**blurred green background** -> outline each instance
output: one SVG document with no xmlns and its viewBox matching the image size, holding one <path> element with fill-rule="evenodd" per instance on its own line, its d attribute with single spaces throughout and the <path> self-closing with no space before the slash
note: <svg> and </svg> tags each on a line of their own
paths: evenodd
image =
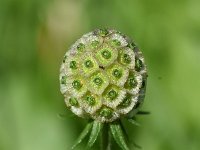
<svg viewBox="0 0 200 150">
<path fill-rule="evenodd" d="M 86 122 L 82 119 L 75 117 L 66 109 L 63 98 L 59 90 L 59 68 L 64 54 L 67 49 L 73 42 L 84 34 L 96 28 L 103 27 L 115 28 L 133 38 L 141 49 L 145 57 L 148 68 L 149 76 L 146 96 L 143 110 L 147 110 L 151 111 L 151 115 L 147 116 L 139 116 L 138 121 L 143 125 L 140 127 L 135 127 L 125 122 L 125 124 L 128 129 L 130 137 L 137 143 L 142 146 L 144 150 L 200 150 L 200 144 L 200 38 L 200 0 L 170 0 L 166 1 L 154 0 L 61 0 L 0 0 L 0 150 L 68 150 L 84 126 Z M 57 114 L 64 114 L 64 119 Z"/>
</svg>

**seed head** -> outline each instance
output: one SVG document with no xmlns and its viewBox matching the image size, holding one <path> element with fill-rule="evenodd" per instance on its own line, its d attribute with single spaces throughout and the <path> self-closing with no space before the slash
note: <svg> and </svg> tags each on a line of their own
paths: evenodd
<svg viewBox="0 0 200 150">
<path fill-rule="evenodd" d="M 137 111 L 144 98 L 147 75 L 146 66 L 141 52 L 132 40 L 131 40 L 126 36 L 115 30 L 105 29 L 98 29 L 94 31 L 84 35 L 71 46 L 64 56 L 60 70 L 60 86 L 61 92 L 64 96 L 66 105 L 70 108 L 73 113 L 84 118 L 90 118 L 102 122 L 111 122 L 124 116 L 128 116 Z"/>
</svg>

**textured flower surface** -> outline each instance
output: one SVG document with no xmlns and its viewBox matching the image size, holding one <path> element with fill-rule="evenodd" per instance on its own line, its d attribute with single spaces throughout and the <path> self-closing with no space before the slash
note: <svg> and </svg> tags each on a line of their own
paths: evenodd
<svg viewBox="0 0 200 150">
<path fill-rule="evenodd" d="M 143 101 L 145 93 L 147 74 L 146 67 L 142 53 L 131 39 L 116 30 L 106 29 L 98 29 L 84 35 L 71 46 L 64 56 L 63 62 L 60 69 L 60 86 L 61 92 L 64 96 L 66 105 L 70 108 L 73 113 L 81 117 L 93 119 L 102 123 L 107 122 L 112 122 L 123 117 L 132 116 L 137 112 L 140 105 Z"/>
</svg>

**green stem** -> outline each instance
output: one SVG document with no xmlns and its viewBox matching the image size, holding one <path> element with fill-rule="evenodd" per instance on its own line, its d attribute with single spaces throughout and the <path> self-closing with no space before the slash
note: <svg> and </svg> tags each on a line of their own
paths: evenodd
<svg viewBox="0 0 200 150">
<path fill-rule="evenodd" d="M 109 125 L 106 123 L 105 123 L 102 129 L 101 136 L 101 144 L 100 142 L 101 146 L 101 150 L 111 150 L 111 147 L 110 149 L 111 145 L 111 142 L 110 137 L 111 139 L 109 132 Z"/>
<path fill-rule="evenodd" d="M 110 130 L 108 132 L 108 145 L 106 150 L 111 150 L 112 142 L 112 138 Z"/>
</svg>

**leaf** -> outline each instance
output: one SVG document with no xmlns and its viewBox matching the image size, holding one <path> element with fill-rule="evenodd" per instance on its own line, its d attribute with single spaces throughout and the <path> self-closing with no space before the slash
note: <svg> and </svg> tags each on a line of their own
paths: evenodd
<svg viewBox="0 0 200 150">
<path fill-rule="evenodd" d="M 134 125 L 139 126 L 141 125 L 135 120 L 132 118 L 130 118 L 128 119 L 127 120 Z"/>
<path fill-rule="evenodd" d="M 143 148 L 137 144 L 132 140 L 130 140 L 126 131 L 121 121 L 120 122 L 121 126 L 124 133 L 125 137 L 130 144 L 139 149 Z M 134 121 L 135 121 L 135 120 L 134 119 Z"/>
<path fill-rule="evenodd" d="M 148 111 L 138 111 L 137 114 L 140 115 L 147 115 L 151 113 Z"/>
<path fill-rule="evenodd" d="M 124 133 L 120 124 L 118 123 L 114 124 L 110 124 L 110 129 L 114 139 L 115 139 L 116 142 L 122 150 L 129 150 L 129 149 L 126 142 L 124 135 Z"/>
<path fill-rule="evenodd" d="M 128 143 L 129 141 L 129 137 L 123 125 L 121 119 L 119 122 L 121 126 L 121 128 L 127 141 Z"/>
<path fill-rule="evenodd" d="M 76 116 L 73 114 L 69 114 L 71 115 L 67 114 L 66 114 L 61 113 L 57 114 L 57 117 L 60 119 L 66 119 L 70 117 L 70 118 Z"/>
<path fill-rule="evenodd" d="M 100 132 L 102 127 L 102 123 L 98 122 L 99 121 L 94 121 L 92 129 L 88 143 L 88 147 L 92 147 L 96 140 Z"/>
<path fill-rule="evenodd" d="M 142 147 L 134 142 L 132 142 L 134 147 L 139 148 L 137 149 L 142 149 Z"/>
<path fill-rule="evenodd" d="M 72 147 L 71 149 L 74 149 L 77 145 L 81 143 L 82 141 L 87 135 L 92 127 L 93 123 L 94 122 L 89 122 L 84 129 L 78 138 L 75 143 Z"/>
</svg>

